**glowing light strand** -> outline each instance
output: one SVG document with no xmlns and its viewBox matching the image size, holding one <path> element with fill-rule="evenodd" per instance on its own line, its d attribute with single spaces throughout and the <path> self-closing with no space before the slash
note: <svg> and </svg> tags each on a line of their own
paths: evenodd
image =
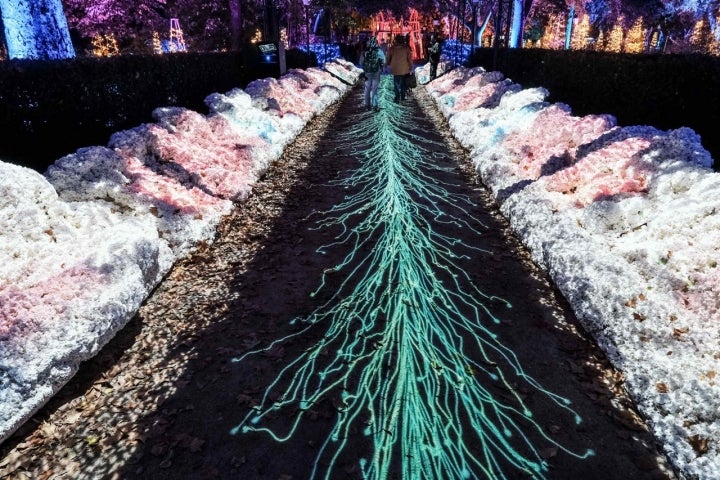
<svg viewBox="0 0 720 480">
<path fill-rule="evenodd" d="M 479 235 L 481 232 L 467 221 L 471 199 L 449 192 L 448 187 L 425 172 L 437 169 L 429 149 L 439 146 L 404 129 L 412 120 L 406 107 L 397 105 L 367 116 L 340 138 L 362 159 L 360 168 L 336 183 L 356 191 L 324 215 L 317 228 L 342 227 L 335 241 L 318 249 L 322 253 L 341 246 L 350 250 L 343 261 L 325 273 L 315 294 L 328 287 L 330 274 L 346 272 L 333 294 L 307 318 L 295 320 L 308 324 L 305 328 L 262 349 L 244 354 L 238 361 L 302 334 L 319 324 L 327 327 L 322 339 L 285 367 L 268 387 L 263 398 L 230 433 L 265 432 L 278 441 L 288 441 L 300 426 L 303 417 L 314 404 L 331 397 L 339 407 L 336 422 L 319 451 L 310 477 L 330 479 L 336 463 L 356 428 L 372 440 L 372 457 L 359 460 L 364 479 L 388 479 L 393 468 L 400 468 L 403 478 L 470 478 L 481 474 L 487 478 L 506 478 L 507 469 L 519 470 L 534 478 L 543 478 L 547 466 L 526 431 L 581 459 L 593 453 L 575 454 L 546 435 L 508 378 L 524 382 L 581 421 L 567 400 L 548 391 L 524 372 L 514 353 L 500 343 L 486 325 L 500 322 L 482 301 L 509 303 L 480 291 L 457 265 L 458 249 L 481 254 L 493 254 L 432 230 L 435 224 L 449 223 Z M 300 409 L 293 423 L 282 432 L 261 425 L 268 415 L 283 408 Z M 389 77 L 383 77 L 381 104 L 390 105 Z M 500 400 L 488 387 L 502 387 L 512 401 Z M 321 473 L 320 458 L 328 460 L 326 471 Z"/>
</svg>

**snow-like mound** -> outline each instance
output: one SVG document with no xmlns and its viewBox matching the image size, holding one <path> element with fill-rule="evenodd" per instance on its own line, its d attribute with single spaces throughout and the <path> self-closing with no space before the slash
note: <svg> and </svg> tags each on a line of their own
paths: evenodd
<svg viewBox="0 0 720 480">
<path fill-rule="evenodd" d="M 207 116 L 182 108 L 157 108 L 153 113 L 156 122 L 113 134 L 107 146 L 86 147 L 58 160 L 44 174 L 0 161 L 0 350 L 0 441 L 4 441 L 73 376 L 81 362 L 95 355 L 135 314 L 142 303 L 178 259 L 188 255 L 203 242 L 212 243 L 219 221 L 252 193 L 253 184 L 282 153 L 310 119 L 344 96 L 358 79 L 361 71 L 342 59 L 327 63 L 324 69 L 292 70 L 280 79 L 259 79 L 243 90 L 207 96 L 206 103 L 212 112 Z"/>
<path fill-rule="evenodd" d="M 428 90 L 447 119 L 455 136 L 471 153 L 471 157 L 484 183 L 492 190 L 503 212 L 538 264 L 545 267 L 576 313 L 625 376 L 627 387 L 671 461 L 688 478 L 720 478 L 720 390 L 716 382 L 720 355 L 720 174 L 711 171 L 713 161 L 697 134 L 688 128 L 664 131 L 648 126 L 620 127 L 611 115 L 573 116 L 568 105 L 547 103 L 545 89 L 524 89 L 496 72 L 458 68 L 426 85 Z"/>
</svg>

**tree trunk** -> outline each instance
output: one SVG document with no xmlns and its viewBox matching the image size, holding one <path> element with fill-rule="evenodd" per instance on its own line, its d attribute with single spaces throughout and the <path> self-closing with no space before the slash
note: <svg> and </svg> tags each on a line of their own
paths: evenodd
<svg viewBox="0 0 720 480">
<path fill-rule="evenodd" d="M 231 46 L 231 50 L 236 51 L 240 50 L 241 44 L 242 18 L 242 12 L 240 2 L 240 0 L 229 0 L 230 22 Z"/>
<path fill-rule="evenodd" d="M 568 11 L 568 16 L 566 28 L 565 41 L 565 47 L 564 45 L 565 50 L 570 49 L 571 43 L 571 39 L 573 31 L 575 12 L 574 6 L 570 6 L 569 13 Z"/>
<path fill-rule="evenodd" d="M 61 0 L 0 0 L 0 11 L 9 58 L 26 59 L 39 59 L 43 60 L 73 58 L 75 55 L 62 5 Z"/>
<path fill-rule="evenodd" d="M 522 48 L 524 25 L 525 13 L 523 9 L 524 5 L 523 0 L 513 0 L 512 17 L 512 23 L 509 44 L 509 48 Z"/>
</svg>

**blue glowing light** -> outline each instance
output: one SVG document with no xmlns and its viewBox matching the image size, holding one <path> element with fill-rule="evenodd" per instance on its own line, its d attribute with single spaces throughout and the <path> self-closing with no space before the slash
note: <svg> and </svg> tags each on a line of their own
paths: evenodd
<svg viewBox="0 0 720 480">
<path fill-rule="evenodd" d="M 448 148 L 406 128 L 414 122 L 409 108 L 391 102 L 392 91 L 390 75 L 381 79 L 380 112 L 364 114 L 354 126 L 340 135 L 345 150 L 360 158 L 360 167 L 336 183 L 354 193 L 320 216 L 317 229 L 342 227 L 334 242 L 318 249 L 319 254 L 341 246 L 350 251 L 340 263 L 326 271 L 314 293 L 331 286 L 329 275 L 343 274 L 329 299 L 307 317 L 298 320 L 305 328 L 262 349 L 246 353 L 236 362 L 319 327 L 325 329 L 322 339 L 289 363 L 268 386 L 262 399 L 230 433 L 264 432 L 280 443 L 290 439 L 299 428 L 310 407 L 328 398 L 336 399 L 337 417 L 313 464 L 311 478 L 333 479 L 339 456 L 347 447 L 353 430 L 372 442 L 373 456 L 357 460 L 364 479 L 390 479 L 393 464 L 400 467 L 403 479 L 505 478 L 521 472 L 531 478 L 544 478 L 548 467 L 531 438 L 539 439 L 581 459 L 593 454 L 590 450 L 578 455 L 555 442 L 536 421 L 515 384 L 534 391 L 563 413 L 579 419 L 567 400 L 547 390 L 525 372 L 516 357 L 489 328 L 500 321 L 493 311 L 512 307 L 507 301 L 480 291 L 457 261 L 492 256 L 490 252 L 443 233 L 445 224 L 463 230 L 468 236 L 479 235 L 484 227 L 471 216 L 472 201 L 435 178 L 432 173 L 443 170 L 432 157 Z M 294 421 L 282 429 L 266 426 L 280 408 L 296 412 Z"/>
<path fill-rule="evenodd" d="M 308 46 L 299 46 L 298 48 L 306 52 L 312 52 L 315 54 L 318 61 L 318 65 L 322 65 L 336 58 L 342 57 L 341 56 L 340 48 L 338 44 L 311 44 Z"/>
<path fill-rule="evenodd" d="M 471 50 L 471 44 L 461 42 L 455 39 L 447 39 L 442 46 L 442 54 L 452 59 L 455 64 L 465 64 L 469 57 Z"/>
</svg>

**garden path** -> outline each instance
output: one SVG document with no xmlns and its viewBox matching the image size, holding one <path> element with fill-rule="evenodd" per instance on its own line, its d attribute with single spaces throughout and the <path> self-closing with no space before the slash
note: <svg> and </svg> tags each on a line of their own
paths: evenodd
<svg viewBox="0 0 720 480">
<path fill-rule="evenodd" d="M 424 89 L 416 88 L 403 105 L 391 103 L 388 81 L 384 82 L 381 112 L 364 111 L 361 86 L 311 123 L 256 186 L 253 195 L 223 222 L 214 242 L 177 264 L 129 324 L 0 450 L 0 474 L 3 478 L 174 479 L 216 478 L 286 480 L 316 478 L 362 479 L 361 458 L 368 459 L 364 468 L 381 478 L 408 478 L 409 467 L 421 478 L 458 478 L 467 470 L 475 477 L 531 478 L 516 466 L 539 458 L 547 463 L 546 479 L 675 479 L 623 389 L 622 376 L 580 328 L 569 307 L 514 236 L 475 174 L 466 153 L 454 140 Z M 342 377 L 342 383 L 324 391 L 310 405 L 271 409 L 283 396 L 269 390 L 266 417 L 257 425 L 292 433 L 282 442 L 263 432 L 231 433 L 258 404 L 275 379 L 279 388 L 297 385 L 312 391 L 322 373 Z M 421 284 L 437 281 L 448 289 L 430 294 L 458 317 L 442 324 L 433 309 L 414 312 L 400 301 L 372 307 L 385 296 L 370 293 L 391 290 L 409 305 L 416 299 L 401 292 L 403 268 Z M 364 170 L 376 147 L 403 150 L 409 143 L 424 153 L 426 162 L 393 163 L 397 176 L 387 177 L 388 168 Z M 389 220 L 381 213 L 365 240 L 342 236 L 376 213 L 372 195 L 388 195 L 388 179 L 402 183 L 399 191 L 392 191 L 384 206 L 409 208 Z M 502 423 L 515 433 L 505 446 L 491 428 Z M 473 285 L 489 296 L 476 305 L 467 301 Z M 486 410 L 478 417 L 461 407 L 472 399 Z M 531 420 L 506 409 L 510 406 L 532 410 Z M 449 263 L 442 246 L 456 246 L 458 256 Z M 455 432 L 458 438 L 446 444 L 434 434 Z M 398 398 L 402 408 L 383 410 L 389 397 Z M 451 371 L 461 354 L 465 377 Z M 388 430 L 387 435 L 361 432 L 362 426 Z M 392 412 L 400 418 L 402 433 L 393 432 Z M 358 353 L 352 360 L 342 361 L 340 350 Z M 317 318 L 317 323 L 306 328 L 298 318 Z M 495 369 L 503 371 L 504 381 L 490 380 Z M 400 225 L 403 230 L 388 245 L 387 237 Z M 554 395 L 570 400 L 571 414 Z M 432 452 L 418 465 L 423 454 L 422 441 Z M 340 442 L 326 442 L 335 428 Z M 392 440 L 414 438 L 410 445 Z M 391 251 L 399 241 L 405 250 Z M 358 404 L 357 416 L 347 408 Z M 591 448 L 596 455 L 581 458 Z M 315 369 L 305 367 L 314 358 Z"/>
</svg>

